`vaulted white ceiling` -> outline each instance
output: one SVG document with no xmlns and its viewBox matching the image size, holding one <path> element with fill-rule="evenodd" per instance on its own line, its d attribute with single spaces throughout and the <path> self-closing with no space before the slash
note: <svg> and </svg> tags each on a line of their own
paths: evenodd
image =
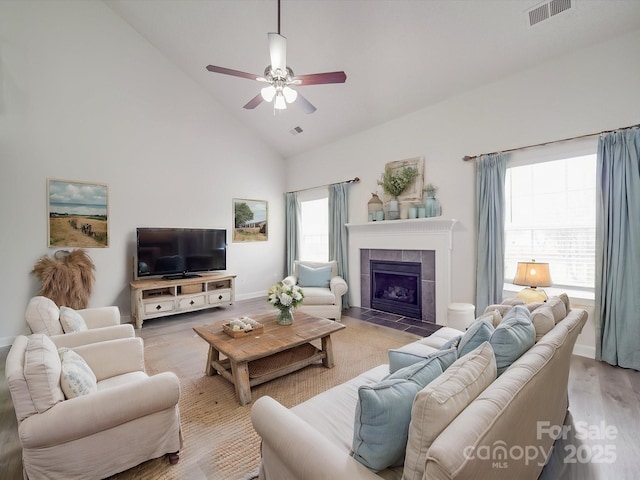
<svg viewBox="0 0 640 480">
<path fill-rule="evenodd" d="M 255 81 L 208 72 L 205 67 L 210 64 L 261 75 L 269 62 L 267 32 L 277 32 L 277 0 L 102 0 L 187 75 L 209 92 L 231 115 L 236 117 L 286 158 L 439 102 L 447 98 L 592 45 L 640 28 L 640 0 L 571 0 L 572 8 L 530 27 L 526 11 L 542 2 L 535 0 L 281 0 L 281 34 L 288 38 L 287 63 L 297 75 L 345 70 L 347 83 L 299 87 L 299 91 L 318 108 L 314 114 L 305 114 L 294 104 L 275 115 L 271 104 L 263 103 L 254 110 L 243 110 L 243 105 L 257 94 L 263 85 Z M 300 126 L 303 132 L 294 136 L 289 131 Z"/>
</svg>

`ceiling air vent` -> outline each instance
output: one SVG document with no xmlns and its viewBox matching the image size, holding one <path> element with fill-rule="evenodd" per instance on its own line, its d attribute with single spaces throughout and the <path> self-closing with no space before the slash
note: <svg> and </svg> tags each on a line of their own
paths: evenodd
<svg viewBox="0 0 640 480">
<path fill-rule="evenodd" d="M 297 126 L 290 130 L 290 133 L 295 136 L 296 135 L 303 132 L 303 129 L 299 126 Z"/>
<path fill-rule="evenodd" d="M 528 25 L 531 27 L 571 8 L 572 6 L 572 0 L 551 0 L 535 6 L 526 11 Z"/>
</svg>

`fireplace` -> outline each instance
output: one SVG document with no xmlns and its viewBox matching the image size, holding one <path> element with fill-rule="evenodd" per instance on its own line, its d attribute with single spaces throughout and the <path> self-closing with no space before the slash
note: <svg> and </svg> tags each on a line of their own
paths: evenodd
<svg viewBox="0 0 640 480">
<path fill-rule="evenodd" d="M 401 262 L 370 260 L 370 290 L 371 308 L 387 312 L 419 319 L 422 319 L 421 270 L 421 263 L 415 262 Z"/>
<path fill-rule="evenodd" d="M 424 322 L 434 322 L 441 325 L 446 325 L 447 307 L 450 303 L 451 277 L 451 266 L 454 230 L 457 220 L 435 217 L 426 218 L 346 224 L 349 232 L 349 292 L 351 305 L 358 307 L 371 308 L 370 260 L 413 262 L 422 264 L 420 291 L 421 311 L 420 319 Z"/>
<path fill-rule="evenodd" d="M 431 250 L 360 249 L 360 270 L 361 306 L 409 317 L 426 322 L 436 322 L 436 252 Z"/>
</svg>

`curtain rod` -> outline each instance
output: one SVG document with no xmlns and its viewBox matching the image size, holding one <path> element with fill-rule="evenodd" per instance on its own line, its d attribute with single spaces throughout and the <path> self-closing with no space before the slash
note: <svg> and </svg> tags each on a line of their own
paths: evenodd
<svg viewBox="0 0 640 480">
<path fill-rule="evenodd" d="M 312 190 L 324 187 L 346 183 L 346 184 L 357 183 L 360 181 L 359 177 L 355 177 L 355 178 L 345 181 L 341 182 L 337 182 L 323 185 L 312 187 L 286 192 L 284 193 L 296 193 L 304 191 Z"/>
<path fill-rule="evenodd" d="M 640 124 L 637 124 L 626 127 L 594 133 L 576 136 L 568 138 L 536 144 L 515 148 L 489 153 L 490 154 L 502 153 L 506 153 L 535 147 L 544 146 L 557 143 L 574 140 L 600 135 L 616 132 L 622 130 L 633 128 L 640 127 Z M 468 161 L 473 160 L 477 158 L 482 155 L 489 155 L 487 154 L 481 154 L 473 156 L 465 156 L 461 159 L 464 161 Z"/>
</svg>

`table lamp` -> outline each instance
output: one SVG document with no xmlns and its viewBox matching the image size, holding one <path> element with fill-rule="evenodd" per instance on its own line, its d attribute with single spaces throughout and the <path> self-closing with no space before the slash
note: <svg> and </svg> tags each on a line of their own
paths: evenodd
<svg viewBox="0 0 640 480">
<path fill-rule="evenodd" d="M 551 281 L 548 263 L 536 263 L 534 259 L 530 262 L 518 262 L 517 270 L 512 284 L 529 287 L 519 292 L 515 297 L 523 299 L 526 303 L 543 302 L 548 298 L 544 290 L 536 288 L 541 287 L 551 286 Z"/>
</svg>

